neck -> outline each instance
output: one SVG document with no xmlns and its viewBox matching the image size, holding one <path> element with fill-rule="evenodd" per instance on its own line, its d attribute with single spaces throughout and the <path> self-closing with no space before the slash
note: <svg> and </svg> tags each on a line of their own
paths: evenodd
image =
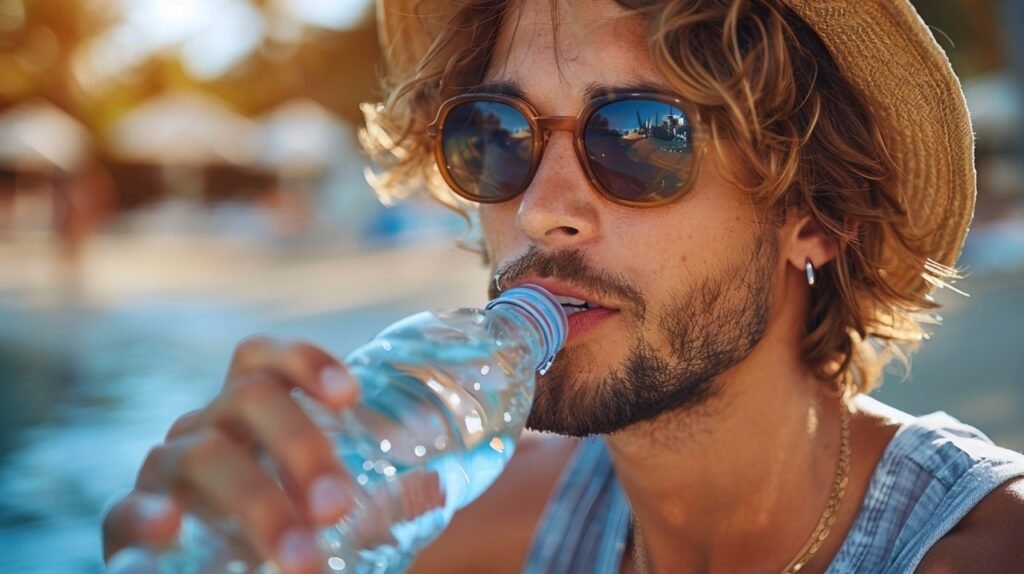
<svg viewBox="0 0 1024 574">
<path fill-rule="evenodd" d="M 839 452 L 841 402 L 803 368 L 798 356 L 787 356 L 785 349 L 794 347 L 766 336 L 750 356 L 719 379 L 720 394 L 697 410 L 666 413 L 656 419 L 636 424 L 607 438 L 611 459 L 643 533 L 650 568 L 662 572 L 781 571 L 800 551 L 817 524 L 829 497 Z"/>
</svg>

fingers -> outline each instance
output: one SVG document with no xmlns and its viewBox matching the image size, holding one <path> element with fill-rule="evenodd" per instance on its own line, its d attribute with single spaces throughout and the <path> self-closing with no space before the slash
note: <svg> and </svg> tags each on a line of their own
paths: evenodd
<svg viewBox="0 0 1024 574">
<path fill-rule="evenodd" d="M 236 347 L 225 386 L 230 386 L 248 374 L 264 370 L 270 370 L 279 374 L 291 383 L 327 406 L 336 409 L 352 406 L 358 395 L 358 385 L 343 364 L 325 351 L 308 343 L 283 344 L 267 337 L 255 336 L 244 340 Z"/>
<path fill-rule="evenodd" d="M 174 421 L 168 431 L 165 437 L 165 441 L 171 440 L 195 428 L 196 423 L 202 412 L 202 409 L 197 409 L 183 415 Z"/>
<path fill-rule="evenodd" d="M 349 407 L 356 403 L 359 393 L 358 384 L 345 367 L 325 351 L 309 343 L 296 343 L 287 345 L 268 337 L 254 336 L 244 340 L 236 347 L 225 384 L 226 390 L 246 381 L 256 372 L 279 378 L 288 386 L 300 389 L 330 409 L 337 410 Z M 167 440 L 172 439 L 212 422 L 210 417 L 206 416 L 200 411 L 194 411 L 179 418 L 167 433 Z M 243 427 L 232 426 L 234 422 L 220 420 L 228 432 L 243 444 L 252 439 Z"/>
<path fill-rule="evenodd" d="M 134 490 L 111 506 L 104 518 L 103 526 L 104 558 L 109 560 L 114 554 L 127 547 L 134 546 L 153 548 L 166 547 L 172 543 L 179 529 L 183 510 L 174 500 L 163 494 Z"/>
<path fill-rule="evenodd" d="M 212 428 L 189 433 L 171 442 L 153 449 L 144 464 L 139 476 L 139 489 L 161 488 L 170 485 L 177 490 L 187 490 L 191 503 L 198 504 L 219 516 L 234 518 L 257 554 L 276 563 L 286 572 L 313 572 L 323 559 L 311 530 L 299 515 L 288 496 L 252 456 L 224 433 Z"/>
<path fill-rule="evenodd" d="M 309 417 L 292 399 L 286 385 L 276 378 L 262 374 L 251 374 L 220 394 L 202 414 L 200 418 L 209 418 L 211 425 L 243 430 L 269 453 L 295 505 L 304 511 L 304 517 L 309 521 L 325 525 L 335 522 L 349 510 L 354 488 L 350 478 L 338 462 L 334 448 L 327 436 L 311 421 Z"/>
<path fill-rule="evenodd" d="M 309 343 L 284 344 L 266 337 L 251 337 L 241 342 L 233 355 L 224 389 L 208 407 L 181 416 L 168 431 L 165 444 L 152 449 L 138 476 L 137 489 L 113 506 L 104 519 L 104 557 L 109 559 L 117 553 L 118 568 L 143 569 L 148 555 L 121 551 L 130 547 L 157 549 L 175 540 L 185 508 L 234 519 L 255 550 L 290 573 L 312 571 L 323 562 L 310 526 L 337 522 L 353 505 L 354 484 L 337 459 L 332 444 L 291 396 L 292 389 L 299 389 L 332 411 L 352 406 L 358 400 L 358 384 L 340 361 Z M 258 452 L 272 458 L 273 469 L 265 465 Z M 252 448 L 253 442 L 262 448 L 258 451 Z"/>
</svg>

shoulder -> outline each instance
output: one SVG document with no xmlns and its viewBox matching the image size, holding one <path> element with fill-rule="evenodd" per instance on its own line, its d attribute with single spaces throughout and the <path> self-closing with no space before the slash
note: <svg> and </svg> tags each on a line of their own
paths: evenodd
<svg viewBox="0 0 1024 574">
<path fill-rule="evenodd" d="M 1024 561 L 1024 477 L 1012 480 L 996 489 L 980 501 L 951 531 L 932 547 L 921 562 L 917 572 L 923 574 L 938 574 L 968 572 L 1020 572 Z"/>
<path fill-rule="evenodd" d="M 533 533 L 561 473 L 580 440 L 553 435 L 544 435 L 527 431 L 517 444 L 516 451 L 505 470 L 490 488 L 478 499 L 455 515 L 450 525 L 435 542 L 418 556 L 409 574 L 476 572 L 486 571 L 494 574 L 521 572 L 532 541 Z"/>
</svg>

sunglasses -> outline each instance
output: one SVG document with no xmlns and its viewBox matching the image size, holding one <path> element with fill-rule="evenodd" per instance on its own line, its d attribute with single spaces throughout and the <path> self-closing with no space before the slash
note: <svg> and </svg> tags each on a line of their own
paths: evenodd
<svg viewBox="0 0 1024 574">
<path fill-rule="evenodd" d="M 457 195 L 476 203 L 499 203 L 513 199 L 525 191 L 535 175 L 552 131 L 572 132 L 577 156 L 592 184 L 605 198 L 618 204 L 636 207 L 660 206 L 684 196 L 696 178 L 704 146 L 680 99 L 666 94 L 629 92 L 605 95 L 589 101 L 576 116 L 539 116 L 530 104 L 516 97 L 491 94 L 464 94 L 445 101 L 426 131 L 434 140 L 435 158 L 442 177 Z"/>
</svg>

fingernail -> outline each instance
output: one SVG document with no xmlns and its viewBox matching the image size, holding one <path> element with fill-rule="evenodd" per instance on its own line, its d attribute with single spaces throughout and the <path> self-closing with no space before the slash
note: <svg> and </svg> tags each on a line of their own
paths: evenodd
<svg viewBox="0 0 1024 574">
<path fill-rule="evenodd" d="M 333 400 L 341 400 L 348 397 L 355 385 L 350 375 L 343 370 L 337 367 L 325 367 L 320 374 L 320 382 L 321 388 L 326 395 Z"/>
<path fill-rule="evenodd" d="M 158 494 L 144 494 L 139 497 L 135 507 L 138 517 L 144 521 L 156 520 L 166 515 L 171 509 L 171 503 L 168 497 Z"/>
<path fill-rule="evenodd" d="M 158 566 L 154 555 L 150 552 L 146 550 L 133 547 L 129 547 L 118 552 L 109 560 L 106 570 L 106 574 L 151 574 L 158 571 Z"/>
<path fill-rule="evenodd" d="M 296 528 L 288 531 L 279 542 L 278 563 L 288 571 L 302 570 L 311 566 L 320 559 L 320 552 L 310 533 L 300 528 Z"/>
<path fill-rule="evenodd" d="M 341 517 L 348 509 L 351 503 L 352 494 L 350 488 L 339 478 L 327 475 L 316 479 L 310 488 L 308 496 L 309 507 L 316 520 L 321 523 L 330 523 Z"/>
</svg>

